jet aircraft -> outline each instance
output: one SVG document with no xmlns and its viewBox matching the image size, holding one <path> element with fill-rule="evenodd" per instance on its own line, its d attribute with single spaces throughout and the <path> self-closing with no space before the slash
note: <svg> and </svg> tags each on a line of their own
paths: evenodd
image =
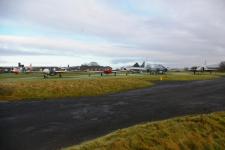
<svg viewBox="0 0 225 150">
<path fill-rule="evenodd" d="M 136 73 L 149 72 L 151 74 L 165 74 L 163 73 L 167 72 L 167 68 L 160 64 L 152 64 L 143 62 L 142 65 L 139 66 L 138 62 L 137 64 L 136 62 L 133 66 L 129 66 L 122 69 L 124 71 L 133 72 L 131 73 Z"/>
</svg>

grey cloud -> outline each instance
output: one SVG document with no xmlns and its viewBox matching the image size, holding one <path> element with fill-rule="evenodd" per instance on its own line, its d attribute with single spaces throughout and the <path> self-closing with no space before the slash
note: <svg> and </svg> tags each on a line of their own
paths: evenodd
<svg viewBox="0 0 225 150">
<path fill-rule="evenodd" d="M 225 6 L 225 0 L 191 0 L 187 1 L 173 0 L 169 1 L 165 0 L 136 0 L 130 1 L 136 8 L 143 12 L 147 12 L 151 10 L 150 14 L 143 16 L 132 12 L 128 13 L 115 7 L 111 7 L 109 1 L 81 1 L 67 0 L 63 1 L 45 0 L 1 0 L 0 5 L 0 20 L 10 20 L 23 24 L 34 26 L 38 25 L 58 30 L 60 36 L 60 31 L 75 34 L 82 34 L 85 36 L 93 35 L 109 41 L 108 46 L 99 46 L 89 51 L 88 47 L 82 49 L 71 47 L 67 49 L 59 46 L 36 44 L 25 45 L 25 47 L 39 49 L 48 53 L 59 55 L 63 49 L 66 53 L 71 54 L 86 51 L 95 55 L 118 57 L 118 59 L 113 59 L 112 63 L 126 63 L 134 58 L 121 58 L 121 62 L 119 55 L 134 57 L 150 57 L 156 61 L 171 63 L 180 63 L 182 60 L 182 64 L 200 63 L 204 59 L 208 59 L 213 62 L 221 59 L 225 59 Z M 118 5 L 121 1 L 117 1 Z M 155 54 L 156 51 L 160 53 Z"/>
<path fill-rule="evenodd" d="M 39 51 L 38 53 L 38 51 L 34 51 L 30 50 L 31 51 L 27 50 L 21 50 L 17 48 L 13 49 L 9 48 L 0 48 L 0 53 L 2 57 L 7 56 L 16 56 L 20 55 L 23 56 L 21 55 L 26 56 L 36 56 L 51 55 L 55 55 L 55 54 L 44 52 Z"/>
<path fill-rule="evenodd" d="M 6 64 L 8 62 L 4 60 L 3 61 L 1 57 L 0 56 L 0 64 Z"/>
<path fill-rule="evenodd" d="M 136 62 L 138 62 L 144 59 L 142 58 L 115 58 L 117 59 L 113 59 L 110 61 L 114 64 L 126 64 Z"/>
</svg>

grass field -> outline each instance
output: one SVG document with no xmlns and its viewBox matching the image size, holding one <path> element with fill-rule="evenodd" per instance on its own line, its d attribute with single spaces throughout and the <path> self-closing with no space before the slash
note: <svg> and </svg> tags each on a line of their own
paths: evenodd
<svg viewBox="0 0 225 150">
<path fill-rule="evenodd" d="M 144 150 L 204 150 L 225 150 L 225 133 L 224 135 L 225 127 L 225 112 L 218 112 L 216 113 L 208 114 L 182 117 L 161 121 L 137 125 L 124 129 L 118 130 L 114 132 L 103 137 L 98 138 L 92 141 L 89 141 L 76 146 L 72 146 L 63 150 L 129 150 L 135 150 L 139 149 Z"/>
<path fill-rule="evenodd" d="M 78 72 L 76 73 L 67 73 L 63 74 L 63 78 L 58 78 L 57 76 L 51 77 L 47 79 L 43 79 L 42 73 L 18 74 L 19 75 L 11 74 L 0 74 L 0 101 L 3 100 L 11 101 L 20 100 L 41 99 L 67 97 L 93 96 L 102 95 L 124 91 L 132 89 L 142 88 L 154 85 L 158 81 L 162 82 L 165 81 L 176 81 L 197 80 L 201 80 L 214 79 L 225 75 L 222 73 L 216 73 L 210 74 L 206 73 L 198 75 L 194 75 L 189 72 L 173 73 L 169 73 L 165 75 L 158 75 L 136 74 L 130 74 L 127 76 L 124 74 L 118 74 L 117 76 L 109 75 L 105 75 L 102 77 L 98 74 L 93 74 L 89 77 L 87 73 Z"/>
</svg>

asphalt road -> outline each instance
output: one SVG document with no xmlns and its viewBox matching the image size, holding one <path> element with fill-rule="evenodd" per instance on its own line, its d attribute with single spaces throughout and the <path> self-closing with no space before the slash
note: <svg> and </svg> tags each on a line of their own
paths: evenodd
<svg viewBox="0 0 225 150">
<path fill-rule="evenodd" d="M 51 100 L 9 103 L 0 103 L 0 150 L 53 150 L 79 143 L 108 133 L 120 128 L 126 127 L 143 122 L 157 120 L 190 114 L 195 114 L 212 112 L 217 111 L 225 111 L 225 78 L 209 81 L 201 81 L 166 83 L 159 84 L 153 87 L 149 88 L 130 91 L 128 92 L 98 97 L 89 97 Z"/>
</svg>

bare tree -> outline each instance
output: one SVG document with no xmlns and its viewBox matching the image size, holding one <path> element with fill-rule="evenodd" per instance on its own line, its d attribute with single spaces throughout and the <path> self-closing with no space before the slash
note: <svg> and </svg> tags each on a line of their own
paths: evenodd
<svg viewBox="0 0 225 150">
<path fill-rule="evenodd" d="M 222 61 L 219 66 L 219 70 L 221 71 L 225 71 L 225 61 Z"/>
<path fill-rule="evenodd" d="M 91 62 L 87 65 L 90 66 L 98 66 L 100 65 L 96 62 Z"/>
</svg>

